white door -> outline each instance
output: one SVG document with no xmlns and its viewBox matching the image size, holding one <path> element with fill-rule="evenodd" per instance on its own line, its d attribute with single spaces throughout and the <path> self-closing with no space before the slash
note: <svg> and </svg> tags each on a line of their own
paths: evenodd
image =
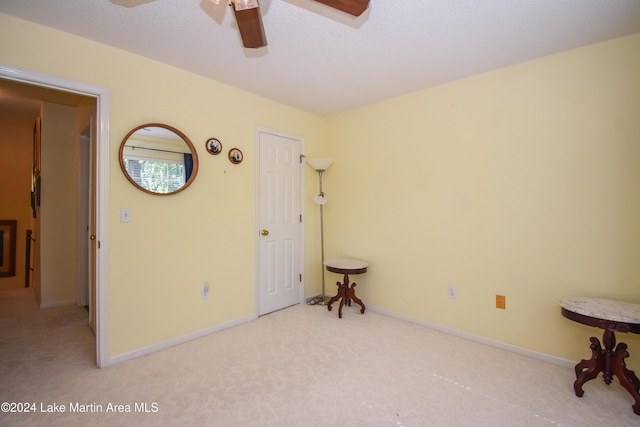
<svg viewBox="0 0 640 427">
<path fill-rule="evenodd" d="M 94 117 L 90 117 L 88 125 L 81 135 L 80 164 L 80 175 L 79 214 L 78 218 L 79 226 L 79 250 L 78 261 L 80 273 L 79 277 L 78 298 L 77 305 L 87 306 L 89 310 L 89 325 L 92 331 L 96 333 L 96 252 L 96 211 L 95 170 L 96 166 L 95 149 L 95 130 Z"/>
<path fill-rule="evenodd" d="M 91 150 L 91 131 L 89 126 L 80 134 L 79 149 L 80 153 L 79 158 L 78 215 L 78 250 L 77 257 L 78 275 L 76 297 L 76 304 L 79 306 L 89 306 L 89 280 L 90 276 L 89 265 L 89 232 L 90 234 L 89 217 L 90 168 Z"/>
<path fill-rule="evenodd" d="M 302 285 L 302 255 L 301 176 L 301 140 L 261 129 L 258 133 L 258 240 L 257 281 L 258 315 L 266 314 L 301 302 L 303 298 Z"/>
</svg>

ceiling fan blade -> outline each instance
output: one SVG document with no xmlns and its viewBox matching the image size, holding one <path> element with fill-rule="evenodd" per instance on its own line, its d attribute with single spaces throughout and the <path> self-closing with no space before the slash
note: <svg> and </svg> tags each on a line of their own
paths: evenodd
<svg viewBox="0 0 640 427">
<path fill-rule="evenodd" d="M 229 3 L 233 9 L 244 46 L 246 48 L 257 48 L 267 46 L 266 36 L 257 0 L 236 0 Z"/>
<path fill-rule="evenodd" d="M 314 0 L 324 4 L 331 7 L 355 16 L 359 16 L 368 8 L 370 0 Z"/>
</svg>

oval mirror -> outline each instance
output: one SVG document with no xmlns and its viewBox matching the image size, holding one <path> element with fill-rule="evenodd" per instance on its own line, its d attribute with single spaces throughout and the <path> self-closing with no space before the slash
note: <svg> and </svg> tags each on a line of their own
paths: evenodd
<svg viewBox="0 0 640 427">
<path fill-rule="evenodd" d="M 164 195 L 174 194 L 183 190 L 191 184 L 195 178 L 198 168 L 198 159 L 195 147 L 183 133 L 171 126 L 158 123 L 151 123 L 139 126 L 130 131 L 124 138 L 120 146 L 119 155 L 120 165 L 124 174 L 131 183 L 141 190 L 151 194 Z"/>
</svg>

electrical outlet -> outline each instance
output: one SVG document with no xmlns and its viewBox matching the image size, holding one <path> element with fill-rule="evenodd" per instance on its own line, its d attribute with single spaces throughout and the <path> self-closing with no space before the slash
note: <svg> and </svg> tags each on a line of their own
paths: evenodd
<svg viewBox="0 0 640 427">
<path fill-rule="evenodd" d="M 448 297 L 454 299 L 457 297 L 457 292 L 455 287 L 451 286 L 449 287 L 448 288 Z"/>
<path fill-rule="evenodd" d="M 501 309 L 506 309 L 506 297 L 502 295 L 496 295 L 496 308 Z"/>
<path fill-rule="evenodd" d="M 207 299 L 209 296 L 209 283 L 205 281 L 202 290 L 202 297 L 203 299 Z"/>
</svg>

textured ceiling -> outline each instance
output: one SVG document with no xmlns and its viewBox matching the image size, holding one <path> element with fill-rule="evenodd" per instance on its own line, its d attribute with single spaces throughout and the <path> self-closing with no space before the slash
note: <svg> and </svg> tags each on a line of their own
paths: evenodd
<svg viewBox="0 0 640 427">
<path fill-rule="evenodd" d="M 223 0 L 217 5 L 210 0 L 0 0 L 0 12 L 55 28 L 157 60 L 297 108 L 322 115 L 327 115 L 528 60 L 622 36 L 640 32 L 640 0 L 372 0 L 369 9 L 359 17 L 352 17 L 311 0 L 260 0 L 268 46 L 260 49 L 243 49 L 232 11 Z"/>
</svg>

